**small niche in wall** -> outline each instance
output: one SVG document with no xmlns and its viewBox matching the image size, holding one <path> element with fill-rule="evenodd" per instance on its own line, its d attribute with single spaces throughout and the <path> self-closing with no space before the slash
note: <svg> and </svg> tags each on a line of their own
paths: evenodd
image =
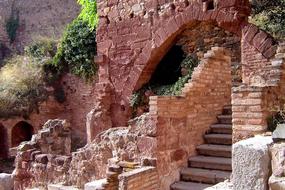
<svg viewBox="0 0 285 190">
<path fill-rule="evenodd" d="M 215 4 L 216 4 L 214 0 L 204 0 L 203 3 L 203 11 L 206 12 L 204 11 L 214 10 L 216 8 Z"/>
<path fill-rule="evenodd" d="M 209 0 L 207 3 L 207 10 L 214 10 L 215 8 L 214 0 Z"/>
</svg>

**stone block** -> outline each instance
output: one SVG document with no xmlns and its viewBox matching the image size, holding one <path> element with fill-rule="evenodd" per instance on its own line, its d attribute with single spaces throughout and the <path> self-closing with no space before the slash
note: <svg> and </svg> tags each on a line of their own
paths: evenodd
<svg viewBox="0 0 285 190">
<path fill-rule="evenodd" d="M 9 174 L 1 173 L 0 176 L 0 190 L 13 190 L 13 179 L 11 174 Z"/>
<path fill-rule="evenodd" d="M 272 161 L 271 160 L 272 168 L 272 172 L 274 176 L 279 177 L 285 177 L 285 143 L 277 143 L 279 144 L 274 144 L 270 149 Z"/>
<path fill-rule="evenodd" d="M 274 131 L 272 135 L 273 140 L 274 142 L 283 141 L 285 140 L 285 124 L 281 124 L 277 125 L 277 127 Z"/>
<path fill-rule="evenodd" d="M 100 179 L 102 180 L 98 180 L 87 183 L 84 185 L 84 190 L 103 190 L 104 188 L 104 184 L 108 183 L 107 182 L 106 179 Z"/>
<path fill-rule="evenodd" d="M 241 141 L 233 145 L 232 161 L 233 165 L 233 175 L 232 173 L 233 190 L 268 190 L 268 181 L 271 169 L 270 166 L 270 156 L 269 147 L 273 142 L 271 137 L 256 136 L 256 137 Z"/>
<path fill-rule="evenodd" d="M 284 190 L 285 188 L 285 179 L 283 176 L 282 178 L 280 177 L 271 176 L 269 180 L 269 182 L 270 190 Z"/>
</svg>

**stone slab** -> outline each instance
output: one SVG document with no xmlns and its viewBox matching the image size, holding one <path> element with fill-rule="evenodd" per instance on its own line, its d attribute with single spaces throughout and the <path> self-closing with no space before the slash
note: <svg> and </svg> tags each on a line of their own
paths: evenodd
<svg viewBox="0 0 285 190">
<path fill-rule="evenodd" d="M 232 159 L 233 167 L 232 181 L 233 185 L 233 190 L 268 190 L 268 181 L 271 169 L 270 162 L 271 161 L 270 156 L 269 146 L 273 143 L 272 138 L 273 137 L 256 136 L 256 137 L 241 141 L 233 145 L 233 155 Z"/>
</svg>

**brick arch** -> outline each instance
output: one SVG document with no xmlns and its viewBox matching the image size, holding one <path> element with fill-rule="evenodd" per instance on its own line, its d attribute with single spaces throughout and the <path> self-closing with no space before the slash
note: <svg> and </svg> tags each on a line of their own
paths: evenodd
<svg viewBox="0 0 285 190">
<path fill-rule="evenodd" d="M 97 51 L 100 64 L 99 73 L 99 83 L 110 83 L 113 91 L 112 102 L 109 109 L 112 116 L 112 126 L 124 126 L 129 118 L 130 114 L 129 103 L 129 99 L 134 91 L 147 81 L 152 72 L 152 69 L 158 64 L 165 53 L 171 46 L 175 38 L 184 27 L 199 22 L 209 21 L 217 23 L 219 27 L 236 34 L 247 41 L 252 47 L 261 52 L 265 59 L 272 57 L 275 53 L 273 45 L 274 41 L 270 36 L 253 25 L 248 23 L 248 17 L 250 14 L 250 5 L 248 0 L 172 0 L 168 1 L 146 0 L 137 1 L 131 0 L 126 3 L 125 0 L 113 2 L 98 0 L 98 5 L 99 23 L 96 36 L 97 42 Z M 263 68 L 258 68 L 256 72 L 262 72 Z"/>
<path fill-rule="evenodd" d="M 177 35 L 187 26 L 202 22 L 215 22 L 220 27 L 241 37 L 244 36 L 246 40 L 267 58 L 274 56 L 274 49 L 271 48 L 275 43 L 272 37 L 265 32 L 259 29 L 254 25 L 247 22 L 247 16 L 250 14 L 248 0 L 233 0 L 229 1 L 225 0 L 215 0 L 215 10 L 207 10 L 207 3 L 210 1 L 196 1 L 191 3 L 181 12 L 176 13 L 167 19 L 163 18 L 158 18 L 155 23 L 152 29 L 152 40 L 147 43 L 136 60 L 134 61 L 133 65 L 126 81 L 126 87 L 123 92 L 123 99 L 130 97 L 133 91 L 141 87 L 150 78 L 151 74 L 156 66 L 168 50 L 172 45 Z"/>
<path fill-rule="evenodd" d="M 14 147 L 18 146 L 21 142 L 26 141 L 32 140 L 31 139 L 34 132 L 34 130 L 33 126 L 28 123 L 24 121 L 20 121 L 13 127 L 12 132 L 12 147 Z"/>
<path fill-rule="evenodd" d="M 0 123 L 0 158 L 7 158 L 8 154 L 8 144 L 7 131 L 5 127 Z"/>
</svg>

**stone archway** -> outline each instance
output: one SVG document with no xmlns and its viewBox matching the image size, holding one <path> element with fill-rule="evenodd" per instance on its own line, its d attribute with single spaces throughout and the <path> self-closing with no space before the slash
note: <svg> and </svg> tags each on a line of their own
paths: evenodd
<svg viewBox="0 0 285 190">
<path fill-rule="evenodd" d="M 12 132 L 12 147 L 14 147 L 18 146 L 21 142 L 26 141 L 32 140 L 31 139 L 34 132 L 33 125 L 32 127 L 29 123 L 22 121 L 20 122 L 19 122 L 13 127 Z"/>
<path fill-rule="evenodd" d="M 8 147 L 7 136 L 7 132 L 4 126 L 0 123 L 0 158 L 7 158 L 8 154 Z"/>
<path fill-rule="evenodd" d="M 173 44 L 174 40 L 184 27 L 201 22 L 215 22 L 220 27 L 241 37 L 241 42 L 246 41 L 252 48 L 256 49 L 266 58 L 272 57 L 275 53 L 274 40 L 267 34 L 248 22 L 248 16 L 250 13 L 250 8 L 248 0 L 233 0 L 229 1 L 221 0 L 161 1 L 150 1 L 142 0 L 140 4 L 134 4 L 135 10 L 130 17 L 129 13 L 134 11 L 129 5 L 127 6 L 122 3 L 115 4 L 102 1 L 98 4 L 98 11 L 100 18 L 97 33 L 98 58 L 101 58 L 99 73 L 100 79 L 99 81 L 103 83 L 107 81 L 112 84 L 114 92 L 114 96 L 111 108 L 112 122 L 114 126 L 122 126 L 126 124 L 130 114 L 129 109 L 129 100 L 133 92 L 141 87 L 148 79 L 157 64 Z M 112 11 L 106 12 L 107 8 Z"/>
</svg>

